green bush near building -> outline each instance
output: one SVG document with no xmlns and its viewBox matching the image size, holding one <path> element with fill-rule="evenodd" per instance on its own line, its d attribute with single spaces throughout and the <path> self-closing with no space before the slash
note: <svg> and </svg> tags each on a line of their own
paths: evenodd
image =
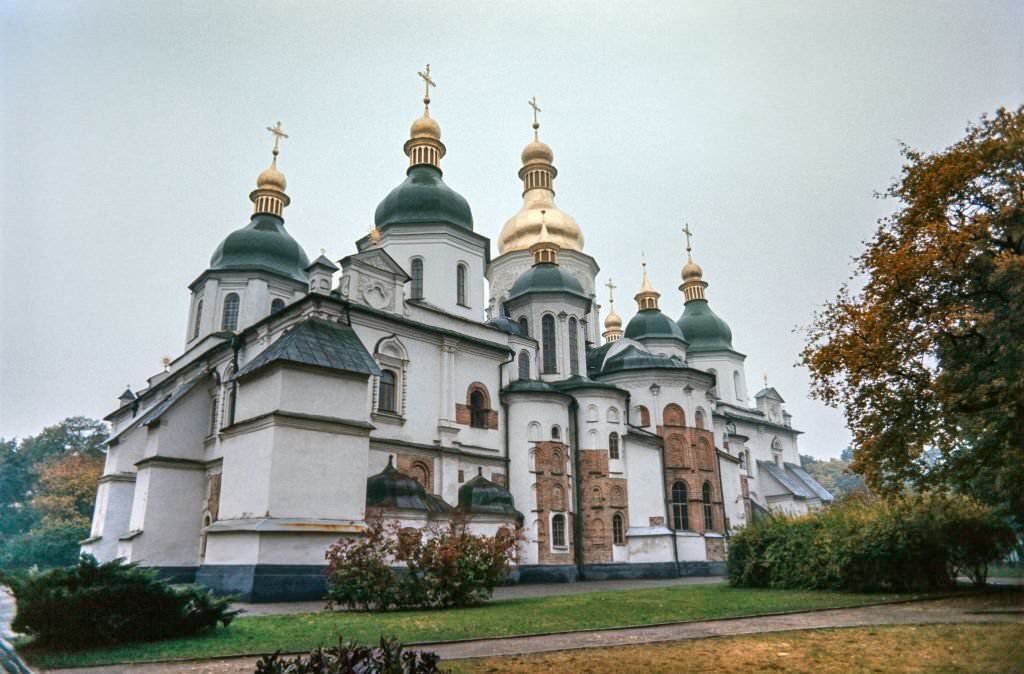
<svg viewBox="0 0 1024 674">
<path fill-rule="evenodd" d="M 1012 528 L 988 507 L 964 496 L 925 492 L 882 500 L 869 498 L 851 500 L 799 518 L 774 514 L 751 523 L 730 540 L 728 567 L 729 579 L 734 586 L 839 590 L 865 592 L 886 590 L 898 592 L 936 590 L 954 586 L 958 575 L 964 575 L 980 586 L 985 583 L 989 564 L 998 560 L 1014 545 Z"/>
</svg>

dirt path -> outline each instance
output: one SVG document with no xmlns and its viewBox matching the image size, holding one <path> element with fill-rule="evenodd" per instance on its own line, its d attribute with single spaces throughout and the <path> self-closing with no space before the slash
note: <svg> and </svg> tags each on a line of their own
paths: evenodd
<svg viewBox="0 0 1024 674">
<path fill-rule="evenodd" d="M 542 636 L 489 639 L 426 646 L 448 660 L 509 654 L 523 654 L 572 649 L 623 645 L 795 630 L 876 625 L 959 623 L 1024 623 L 1024 604 L 1008 604 L 1006 597 L 984 595 L 869 607 L 838 609 L 773 616 L 692 622 L 649 627 L 599 630 Z M 257 657 L 239 657 L 202 661 L 127 665 L 76 669 L 46 670 L 54 674 L 226 674 L 252 674 Z M 1014 601 L 1021 601 L 1018 594 Z"/>
</svg>

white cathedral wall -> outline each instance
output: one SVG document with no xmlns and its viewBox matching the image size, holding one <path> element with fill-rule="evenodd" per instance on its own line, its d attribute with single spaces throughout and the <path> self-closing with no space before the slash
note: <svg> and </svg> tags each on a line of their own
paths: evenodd
<svg viewBox="0 0 1024 674">
<path fill-rule="evenodd" d="M 629 529 L 646 529 L 652 526 L 651 522 L 652 518 L 660 518 L 664 521 L 666 514 L 662 483 L 664 483 L 660 449 L 650 444 L 627 440 L 624 444 L 627 469 L 629 478 L 627 482 Z M 631 559 L 633 556 L 633 547 L 631 542 Z"/>
<path fill-rule="evenodd" d="M 204 471 L 193 467 L 155 462 L 139 469 L 135 493 L 136 497 L 144 494 L 144 498 L 136 498 L 133 505 L 131 530 L 143 532 L 131 540 L 129 561 L 138 561 L 148 566 L 195 566 L 198 562 L 199 539 L 204 491 Z"/>
<path fill-rule="evenodd" d="M 162 414 L 157 424 L 149 427 L 144 454 L 146 458 L 155 456 L 179 458 L 200 461 L 204 459 L 204 442 L 209 433 L 212 400 L 208 392 L 208 387 L 200 385 L 196 387 Z"/>
<path fill-rule="evenodd" d="M 725 514 L 729 521 L 731 532 L 746 525 L 744 505 L 740 480 L 742 472 L 738 463 L 719 458 L 719 465 L 722 483 L 723 499 Z"/>
<path fill-rule="evenodd" d="M 274 441 L 272 428 L 265 426 L 258 429 L 242 433 L 223 433 L 221 445 L 223 456 L 221 490 L 219 508 L 219 520 L 225 520 L 259 517 L 270 511 L 270 496 L 273 447 Z"/>
<path fill-rule="evenodd" d="M 411 260 L 416 257 L 424 259 L 423 291 L 425 300 L 453 314 L 482 321 L 483 313 L 484 244 L 474 240 L 464 240 L 451 230 L 456 228 L 437 227 L 435 231 L 424 231 L 430 226 L 421 226 L 404 231 L 399 228 L 389 228 L 380 245 L 408 274 L 411 270 Z M 467 265 L 466 293 L 467 307 L 457 304 L 456 283 L 456 270 L 459 263 Z"/>
<path fill-rule="evenodd" d="M 744 357 L 726 352 L 704 353 L 697 353 L 689 352 L 687 356 L 688 361 L 691 366 L 705 371 L 714 370 L 717 379 L 716 386 L 719 398 L 724 402 L 745 407 L 748 405 L 744 361 Z M 739 373 L 740 390 L 735 387 L 735 372 Z"/>
<path fill-rule="evenodd" d="M 533 265 L 533 258 L 528 250 L 519 250 L 506 253 L 491 260 L 486 272 L 489 285 L 489 301 L 495 312 L 507 296 L 509 290 L 519 276 Z M 595 288 L 595 281 L 599 268 L 595 260 L 586 254 L 562 249 L 559 253 L 559 265 L 574 275 L 589 296 L 596 299 Z M 588 320 L 590 340 L 596 345 L 599 341 L 597 335 L 600 331 L 597 327 L 599 323 L 599 304 L 594 300 L 590 311 L 584 318 Z M 534 334 L 532 322 L 530 334 Z"/>
<path fill-rule="evenodd" d="M 135 486 L 135 479 L 112 479 L 100 482 L 97 491 L 97 495 L 91 527 L 90 537 L 99 539 L 82 546 L 82 551 L 93 555 L 102 563 L 117 557 L 118 538 L 128 532 Z"/>
<path fill-rule="evenodd" d="M 105 460 L 104 475 L 120 473 L 136 473 L 135 465 L 143 456 L 146 447 L 147 429 L 138 427 L 129 431 L 119 439 L 116 445 L 109 446 Z"/>
</svg>

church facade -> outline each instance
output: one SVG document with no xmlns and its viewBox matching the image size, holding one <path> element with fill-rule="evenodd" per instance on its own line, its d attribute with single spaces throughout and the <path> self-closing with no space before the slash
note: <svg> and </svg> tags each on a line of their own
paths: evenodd
<svg viewBox="0 0 1024 674">
<path fill-rule="evenodd" d="M 443 181 L 441 128 L 429 114 L 429 85 L 424 115 L 415 121 L 403 149 L 410 160 L 405 179 L 377 205 L 373 229 L 342 259 L 309 258 L 285 228 L 286 179 L 277 166 L 280 125 L 276 126 L 272 165 L 257 178 L 252 219 L 218 245 L 207 268 L 192 282 L 184 351 L 137 392 L 126 390 L 107 419 L 113 428 L 89 537 L 82 548 L 102 560 L 120 557 L 160 569 L 167 577 L 197 582 L 256 601 L 321 597 L 325 551 L 337 538 L 362 531 L 369 517 L 381 516 L 418 529 L 464 516 L 473 530 L 490 534 L 517 529 L 522 532 L 514 578 L 522 582 L 721 573 L 730 534 L 762 511 L 807 512 L 832 497 L 800 468 L 796 431 L 777 391 L 766 387 L 749 402 L 743 355 L 734 348 L 730 328 L 710 307 L 702 270 L 689 255 L 682 272 L 683 314 L 675 319 L 664 314 L 644 268 L 635 313 L 625 326 L 611 302 L 600 335 L 596 260 L 586 253 L 579 223 L 555 205 L 553 150 L 535 136 L 522 152 L 523 205 L 501 229 L 494 259 L 489 238 L 475 230 L 470 205 Z"/>
</svg>

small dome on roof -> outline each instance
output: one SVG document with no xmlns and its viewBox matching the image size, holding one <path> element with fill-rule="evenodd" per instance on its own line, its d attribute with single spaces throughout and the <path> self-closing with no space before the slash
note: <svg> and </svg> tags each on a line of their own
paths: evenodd
<svg viewBox="0 0 1024 674">
<path fill-rule="evenodd" d="M 309 263 L 306 253 L 285 229 L 282 218 L 269 214 L 259 213 L 254 215 L 248 225 L 229 234 L 216 249 L 210 260 L 210 269 L 215 270 L 246 269 L 270 271 L 304 283 L 308 281 L 305 269 Z"/>
<path fill-rule="evenodd" d="M 509 292 L 509 300 L 529 293 L 536 292 L 554 293 L 562 292 L 588 299 L 578 279 L 571 273 L 552 263 L 540 263 L 533 266 L 521 274 L 513 284 Z"/>
<path fill-rule="evenodd" d="M 535 161 L 540 161 L 548 163 L 553 162 L 553 152 L 549 145 L 542 142 L 535 140 L 526 145 L 523 150 L 521 156 L 522 163 L 525 164 Z"/>
<path fill-rule="evenodd" d="M 713 312 L 706 300 L 700 299 L 687 302 L 682 315 L 677 323 L 689 345 L 688 350 L 692 352 L 701 352 L 725 350 L 732 351 L 732 333 L 727 323 Z"/>
<path fill-rule="evenodd" d="M 434 512 L 451 511 L 450 507 L 437 497 L 427 493 L 423 486 L 412 478 L 398 471 L 393 464 L 393 458 L 389 456 L 389 462 L 383 471 L 368 478 L 366 488 L 366 506 L 388 509 L 401 509 Z"/>
<path fill-rule="evenodd" d="M 377 227 L 389 225 L 446 223 L 473 230 L 472 212 L 467 201 L 443 181 L 440 169 L 433 166 L 420 164 L 409 168 L 406 179 L 391 191 L 377 207 L 374 220 Z"/>
<path fill-rule="evenodd" d="M 257 189 L 269 189 L 284 192 L 287 186 L 287 182 L 283 173 L 276 167 L 276 157 L 274 163 L 269 167 L 260 173 L 257 179 Z"/>
<path fill-rule="evenodd" d="M 432 118 L 425 114 L 413 122 L 410 129 L 410 138 L 429 138 L 441 140 L 441 130 L 439 124 Z"/>
<path fill-rule="evenodd" d="M 650 338 L 663 338 L 685 340 L 684 335 L 679 326 L 667 316 L 658 309 L 646 309 L 638 312 L 629 322 L 625 331 L 625 337 L 632 339 L 639 340 Z"/>
<path fill-rule="evenodd" d="M 510 517 L 522 522 L 524 518 L 523 514 L 516 510 L 513 497 L 510 492 L 503 487 L 483 477 L 481 468 L 477 475 L 459 488 L 459 509 L 466 513 L 502 515 Z"/>
</svg>

